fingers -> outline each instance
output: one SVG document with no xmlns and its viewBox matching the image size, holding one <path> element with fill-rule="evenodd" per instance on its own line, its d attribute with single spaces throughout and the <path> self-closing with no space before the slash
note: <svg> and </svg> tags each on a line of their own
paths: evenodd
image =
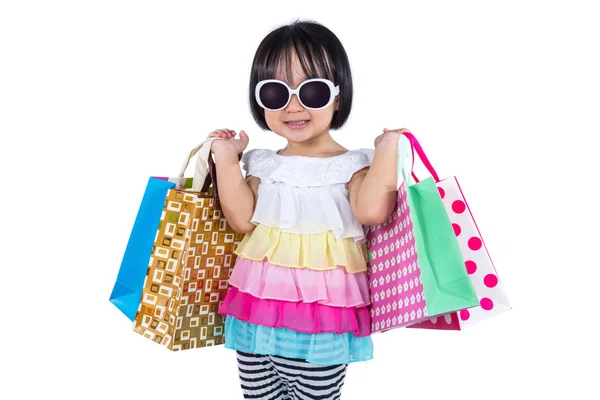
<svg viewBox="0 0 600 400">
<path fill-rule="evenodd" d="M 228 139 L 232 137 L 232 131 L 228 129 L 218 129 L 213 132 L 213 137 L 217 137 L 225 139 Z"/>
<path fill-rule="evenodd" d="M 244 130 L 241 130 L 240 132 L 239 139 L 247 143 L 249 142 L 249 138 L 247 134 L 246 134 Z"/>
<path fill-rule="evenodd" d="M 230 139 L 236 136 L 236 132 L 230 129 L 218 129 L 209 134 L 209 137 L 216 137 L 224 139 Z"/>
<path fill-rule="evenodd" d="M 386 128 L 384 128 L 383 131 L 385 133 L 400 133 L 407 132 L 411 133 L 411 131 L 409 129 L 405 128 L 390 130 Z"/>
</svg>

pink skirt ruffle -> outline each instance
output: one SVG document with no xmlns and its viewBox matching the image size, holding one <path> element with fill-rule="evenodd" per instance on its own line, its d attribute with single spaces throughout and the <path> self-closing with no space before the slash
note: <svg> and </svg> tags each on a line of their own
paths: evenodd
<svg viewBox="0 0 600 400">
<path fill-rule="evenodd" d="M 239 256 L 228 283 L 245 293 L 248 293 L 257 298 L 295 302 L 315 303 L 336 307 L 363 307 L 370 303 L 368 284 L 366 272 L 347 273 L 343 267 L 330 270 L 317 270 L 292 268 L 270 264 L 267 260 L 259 261 L 249 260 Z"/>
<path fill-rule="evenodd" d="M 322 304 L 261 299 L 240 291 L 235 287 L 231 287 L 219 311 L 225 315 L 230 315 L 240 320 L 254 324 L 277 328 L 284 328 L 309 334 L 330 332 L 340 334 L 352 331 L 357 337 L 370 335 L 370 315 L 368 307 L 351 308 L 327 306 Z"/>
</svg>

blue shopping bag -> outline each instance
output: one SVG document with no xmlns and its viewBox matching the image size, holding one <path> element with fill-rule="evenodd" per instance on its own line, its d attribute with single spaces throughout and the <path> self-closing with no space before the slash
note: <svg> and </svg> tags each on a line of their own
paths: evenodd
<svg viewBox="0 0 600 400">
<path fill-rule="evenodd" d="M 155 237 L 168 191 L 176 186 L 176 183 L 159 178 L 151 177 L 148 182 L 122 261 L 114 287 L 109 300 L 133 322 L 141 298 L 143 285 L 154 243 Z"/>
</svg>

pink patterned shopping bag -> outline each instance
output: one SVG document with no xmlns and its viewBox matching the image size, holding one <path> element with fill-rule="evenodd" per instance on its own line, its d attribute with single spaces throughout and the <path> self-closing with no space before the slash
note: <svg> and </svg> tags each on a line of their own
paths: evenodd
<svg viewBox="0 0 600 400">
<path fill-rule="evenodd" d="M 450 219 L 463 256 L 465 260 L 465 266 L 479 300 L 479 306 L 431 318 L 420 323 L 410 324 L 409 328 L 419 328 L 449 330 L 459 330 L 463 327 L 510 310 L 511 306 L 483 240 L 480 232 L 456 177 L 440 180 L 435 170 L 427 158 L 420 145 L 413 135 L 407 133 L 406 135 L 411 141 L 415 150 L 428 170 L 434 178 L 444 205 Z M 414 181 L 419 181 L 414 174 L 413 174 Z"/>
<path fill-rule="evenodd" d="M 478 306 L 478 299 L 464 267 L 464 260 L 451 224 L 433 179 L 413 183 L 409 182 L 413 166 L 413 150 L 411 142 L 401 134 L 398 145 L 398 182 L 397 203 L 391 216 L 382 224 L 367 229 L 368 265 L 368 275 L 371 304 L 370 309 L 372 322 L 371 333 L 380 332 L 421 322 L 432 316 Z"/>
<path fill-rule="evenodd" d="M 423 286 L 416 251 L 416 246 L 407 198 L 406 186 L 403 182 L 398 191 L 398 202 L 393 214 L 384 224 L 369 229 L 367 236 L 370 256 L 369 269 L 369 284 L 371 296 L 371 309 L 372 333 L 377 332 L 421 321 L 427 318 L 424 311 L 425 301 L 423 294 Z"/>
</svg>

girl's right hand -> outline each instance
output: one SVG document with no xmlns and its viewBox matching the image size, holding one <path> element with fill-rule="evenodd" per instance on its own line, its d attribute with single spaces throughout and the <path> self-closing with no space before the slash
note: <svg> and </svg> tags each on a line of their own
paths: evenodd
<svg viewBox="0 0 600 400">
<path fill-rule="evenodd" d="M 212 132 L 208 137 L 218 137 L 226 140 L 215 140 L 211 146 L 211 150 L 215 155 L 216 157 L 225 156 L 235 157 L 237 160 L 238 155 L 244 151 L 247 147 L 249 142 L 249 138 L 243 130 L 240 131 L 239 138 L 236 138 L 236 132 L 229 129 L 220 129 Z"/>
</svg>

